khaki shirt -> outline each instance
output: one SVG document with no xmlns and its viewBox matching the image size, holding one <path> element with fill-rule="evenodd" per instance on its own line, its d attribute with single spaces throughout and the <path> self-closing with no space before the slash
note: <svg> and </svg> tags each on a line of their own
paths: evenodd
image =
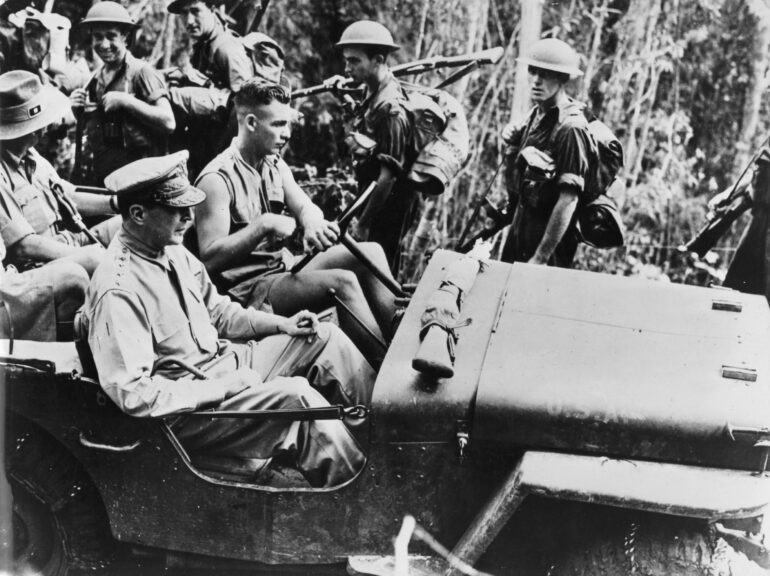
<svg viewBox="0 0 770 576">
<path fill-rule="evenodd" d="M 242 340 L 252 339 L 264 313 L 243 307 L 217 292 L 202 264 L 182 246 L 170 246 L 158 253 L 122 228 L 108 248 L 107 256 L 93 276 L 83 310 L 88 333 L 88 340 L 103 389 L 124 412 L 134 416 L 166 416 L 217 404 L 224 400 L 226 388 L 220 379 L 196 380 L 186 370 L 167 366 L 155 371 L 159 363 L 174 356 L 204 370 L 230 342 L 218 340 L 219 336 Z"/>
<path fill-rule="evenodd" d="M 8 249 L 27 236 L 34 234 L 53 238 L 68 245 L 81 245 L 82 241 L 79 236 L 61 228 L 61 217 L 56 199 L 51 191 L 51 184 L 61 185 L 65 193 L 73 191 L 74 187 L 59 177 L 52 165 L 32 147 L 23 158 L 17 157 L 5 148 L 0 157 L 0 236 Z M 15 262 L 11 262 L 20 269 L 25 269 L 30 266 L 29 262 Z"/>
<path fill-rule="evenodd" d="M 191 65 L 211 80 L 215 87 L 236 93 L 243 83 L 254 75 L 254 67 L 242 42 L 218 22 L 215 28 L 209 37 L 194 44 Z"/>
</svg>

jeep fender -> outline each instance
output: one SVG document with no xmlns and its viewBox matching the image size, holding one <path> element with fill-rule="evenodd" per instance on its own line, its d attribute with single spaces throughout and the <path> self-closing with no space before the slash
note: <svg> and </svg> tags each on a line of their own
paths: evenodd
<svg viewBox="0 0 770 576">
<path fill-rule="evenodd" d="M 721 519 L 744 518 L 759 516 L 770 502 L 770 479 L 750 472 L 633 460 L 625 460 L 603 457 L 532 451 L 525 454 L 502 485 L 476 517 L 455 547 L 453 553 L 471 565 L 475 563 L 528 495 L 533 495 L 713 521 Z"/>
</svg>

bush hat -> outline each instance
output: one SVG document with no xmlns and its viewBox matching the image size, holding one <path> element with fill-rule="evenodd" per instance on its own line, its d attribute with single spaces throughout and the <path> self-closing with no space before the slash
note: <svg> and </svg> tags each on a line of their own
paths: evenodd
<svg viewBox="0 0 770 576">
<path fill-rule="evenodd" d="M 61 120 L 70 113 L 70 103 L 68 98 L 58 90 L 51 86 L 43 85 L 37 75 L 28 71 L 14 70 L 0 75 L 0 140 L 12 140 L 32 133 Z"/>
</svg>

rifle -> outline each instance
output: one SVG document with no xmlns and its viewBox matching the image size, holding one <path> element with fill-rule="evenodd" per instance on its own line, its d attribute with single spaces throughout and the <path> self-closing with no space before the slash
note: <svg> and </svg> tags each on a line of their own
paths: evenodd
<svg viewBox="0 0 770 576">
<path fill-rule="evenodd" d="M 747 186 L 732 198 L 726 208 L 718 215 L 704 225 L 694 238 L 683 246 L 679 247 L 679 252 L 694 253 L 702 258 L 716 244 L 719 239 L 744 212 L 751 207 L 753 203 Z"/>
<path fill-rule="evenodd" d="M 463 68 L 440 83 L 439 88 L 442 88 L 481 65 L 495 64 L 500 60 L 504 52 L 503 47 L 496 47 L 485 50 L 464 55 L 447 57 L 443 56 L 436 56 L 393 66 L 389 68 L 395 77 L 400 77 L 445 68 Z M 349 89 L 355 87 L 355 82 L 351 77 L 336 85 L 322 84 L 295 91 L 291 95 L 292 99 L 309 96 L 320 93 L 330 91 L 336 88 Z"/>
<path fill-rule="evenodd" d="M 473 212 L 462 232 L 456 246 L 455 251 L 462 253 L 466 253 L 470 251 L 478 239 L 485 240 L 493 236 L 506 226 L 512 222 L 513 213 L 506 207 L 499 209 L 489 201 L 488 197 L 494 183 L 502 167 L 506 163 L 507 155 L 504 155 L 487 185 L 483 194 L 477 202 Z M 480 213 L 484 207 L 486 218 L 493 220 L 493 226 L 489 227 L 485 226 L 481 231 L 475 234 L 466 241 L 466 238 L 470 230 Z"/>
<path fill-rule="evenodd" d="M 470 251 L 478 240 L 486 240 L 492 237 L 505 227 L 512 223 L 513 217 L 513 213 L 508 206 L 503 208 L 499 208 L 490 202 L 487 197 L 482 198 L 467 227 L 457 244 L 456 251 L 464 254 Z M 492 221 L 492 225 L 484 227 L 465 241 L 468 229 L 479 213 L 482 206 L 485 211 L 486 218 Z"/>
<path fill-rule="evenodd" d="M 75 229 L 75 231 L 84 233 L 94 244 L 98 244 L 107 248 L 85 224 L 80 214 L 73 203 L 65 194 L 61 184 L 52 181 L 49 187 L 57 201 L 58 204 L 64 213 L 64 216 Z"/>
</svg>

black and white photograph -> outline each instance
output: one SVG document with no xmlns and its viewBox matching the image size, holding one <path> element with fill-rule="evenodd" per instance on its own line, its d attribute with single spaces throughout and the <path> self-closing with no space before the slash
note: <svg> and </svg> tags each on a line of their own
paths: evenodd
<svg viewBox="0 0 770 576">
<path fill-rule="evenodd" d="M 770 0 L 0 0 L 0 576 L 770 576 L 770 239 Z"/>
</svg>

